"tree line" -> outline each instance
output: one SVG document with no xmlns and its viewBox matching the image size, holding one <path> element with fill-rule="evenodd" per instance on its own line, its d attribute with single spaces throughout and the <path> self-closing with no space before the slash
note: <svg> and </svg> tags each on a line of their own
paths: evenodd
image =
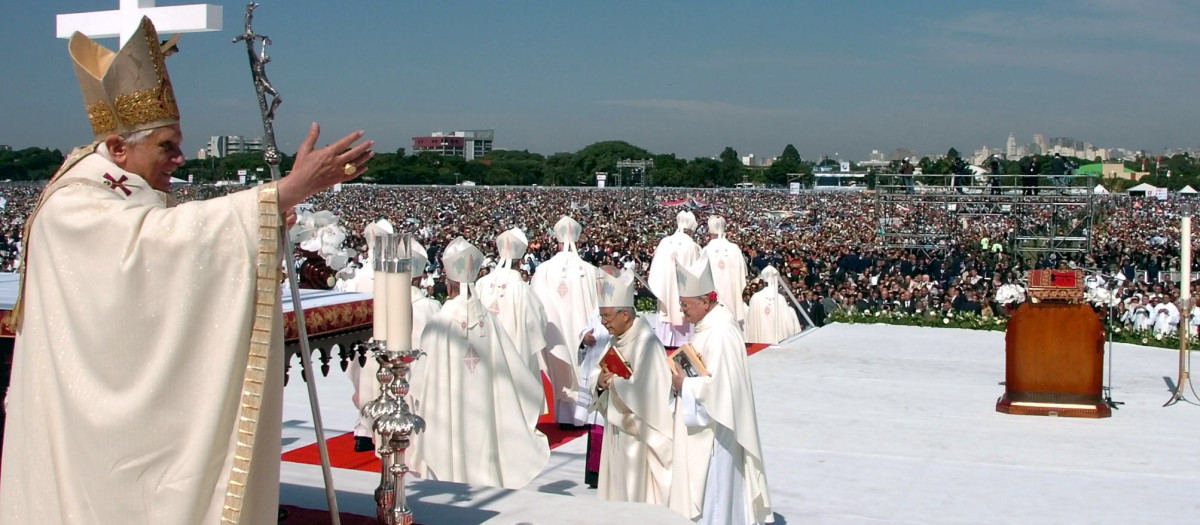
<svg viewBox="0 0 1200 525">
<path fill-rule="evenodd" d="M 361 182 L 412 185 L 452 185 L 469 181 L 481 185 L 595 186 L 597 172 L 607 173 L 606 186 L 731 187 L 743 181 L 765 186 L 785 186 L 790 182 L 812 185 L 814 171 L 838 170 L 838 163 L 835 159 L 803 160 L 795 147 L 789 143 L 772 165 L 764 167 L 744 166 L 735 148 L 727 147 L 715 158 L 700 157 L 689 160 L 670 154 L 657 154 L 623 141 L 605 141 L 592 144 L 574 153 L 564 152 L 547 156 L 526 151 L 496 150 L 481 158 L 468 161 L 461 157 L 445 157 L 429 152 L 407 154 L 404 148 L 389 153 L 377 152 Z M 244 153 L 218 158 L 188 160 L 175 176 L 195 182 L 238 181 L 238 170 L 246 170 L 248 179 L 270 177 L 260 153 Z M 43 148 L 27 148 L 19 150 L 0 149 L 0 180 L 43 180 L 51 177 L 65 158 L 61 151 Z M 1148 175 L 1140 181 L 1176 190 L 1188 185 L 1200 188 L 1200 160 L 1183 153 L 1160 159 L 1145 159 Z M 944 157 L 921 157 L 915 164 L 927 176 L 949 174 L 958 151 L 952 147 Z M 851 171 L 868 173 L 868 184 L 873 183 L 874 173 L 897 173 L 900 162 L 896 161 L 885 168 L 862 169 L 852 162 Z M 616 167 L 620 160 L 650 160 L 654 166 L 643 171 Z M 1005 175 L 1019 175 L 1023 159 L 1001 160 Z M 1104 184 L 1113 190 L 1122 190 L 1137 182 L 1105 180 Z M 1050 155 L 1041 155 L 1039 159 L 1042 174 L 1049 173 Z M 280 169 L 285 173 L 290 170 L 294 156 L 284 154 Z M 1130 169 L 1141 171 L 1143 163 L 1141 159 L 1124 164 Z M 1080 166 L 1096 160 L 1067 158 Z"/>
</svg>

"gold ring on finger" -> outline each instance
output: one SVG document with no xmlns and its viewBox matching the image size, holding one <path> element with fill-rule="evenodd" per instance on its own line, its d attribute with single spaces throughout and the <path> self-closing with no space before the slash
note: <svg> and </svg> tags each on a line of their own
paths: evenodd
<svg viewBox="0 0 1200 525">
<path fill-rule="evenodd" d="M 345 163 L 343 170 L 346 176 L 350 176 L 354 174 L 358 170 L 358 166 L 353 163 Z"/>
</svg>

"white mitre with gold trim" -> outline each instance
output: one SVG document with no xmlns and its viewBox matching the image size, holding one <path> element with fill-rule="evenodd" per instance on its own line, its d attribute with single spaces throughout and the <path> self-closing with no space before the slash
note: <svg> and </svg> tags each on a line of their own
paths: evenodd
<svg viewBox="0 0 1200 525">
<path fill-rule="evenodd" d="M 165 64 L 165 56 L 155 28 L 149 18 L 143 17 L 136 32 L 119 51 L 114 52 L 79 32 L 73 34 L 69 42 L 69 51 L 74 64 L 87 112 L 96 140 L 102 140 L 110 134 L 122 135 L 179 123 L 180 117 L 178 107 Z"/>
</svg>

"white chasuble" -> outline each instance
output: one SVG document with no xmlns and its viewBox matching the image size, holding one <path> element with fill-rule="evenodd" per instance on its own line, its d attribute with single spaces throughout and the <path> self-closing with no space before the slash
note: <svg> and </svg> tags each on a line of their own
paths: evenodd
<svg viewBox="0 0 1200 525">
<path fill-rule="evenodd" d="M 750 343 L 775 344 L 784 339 L 802 331 L 797 315 L 784 296 L 775 288 L 777 284 L 772 281 L 767 287 L 757 292 L 751 297 L 744 325 L 745 342 Z"/>
<path fill-rule="evenodd" d="M 540 376 L 529 369 L 525 356 L 517 350 L 492 314 L 486 311 L 477 298 L 460 296 L 447 301 L 439 312 L 430 319 L 423 332 L 420 348 L 428 354 L 414 361 L 410 393 L 414 402 L 414 411 L 426 421 L 425 431 L 415 436 L 408 451 L 408 463 L 415 475 L 438 480 L 519 489 L 539 474 L 549 459 L 548 438 L 534 427 L 544 405 L 544 392 Z"/>
<path fill-rule="evenodd" d="M 541 351 L 546 348 L 545 331 L 547 322 L 543 306 L 528 284 L 524 282 L 519 271 L 506 268 L 497 268 L 477 281 L 475 288 L 484 307 L 495 315 L 503 328 L 518 350 L 527 356 L 531 370 L 540 377 Z"/>
<path fill-rule="evenodd" d="M 241 491 L 240 523 L 273 523 L 277 520 L 282 404 L 282 318 L 278 302 L 279 262 L 271 226 L 277 226 L 279 212 L 273 184 L 219 198 L 167 207 L 168 197 L 97 154 L 90 154 L 69 168 L 37 211 L 28 238 L 23 322 L 17 338 L 8 407 L 0 491 L 0 522 L 16 524 L 189 524 L 221 522 L 228 492 Z M 243 409 L 248 363 L 252 361 L 262 393 Z M 239 418 L 258 419 L 255 438 L 236 435 Z M 234 453 L 253 454 L 248 473 L 233 474 Z M 256 301 L 261 321 L 255 326 Z"/>
<path fill-rule="evenodd" d="M 675 263 L 688 267 L 700 257 L 700 248 L 686 231 L 679 231 L 662 239 L 655 250 L 650 266 L 647 284 L 658 301 L 658 321 L 674 326 L 683 326 L 687 324 L 679 308 L 679 287 Z"/>
<path fill-rule="evenodd" d="M 670 507 L 691 519 L 714 524 L 753 524 L 773 521 L 763 465 L 752 386 L 748 369 L 745 343 L 736 322 L 726 308 L 714 307 L 697 325 L 692 344 L 708 369 L 709 375 L 685 379 L 675 404 L 674 451 Z"/>
<path fill-rule="evenodd" d="M 673 420 L 670 408 L 671 376 L 665 349 L 643 319 L 637 317 L 628 332 L 616 338 L 615 347 L 629 363 L 633 373 L 629 380 L 614 376 L 609 388 L 600 394 L 596 403 L 605 420 L 598 488 L 598 497 L 608 500 L 666 504 L 670 489 L 671 477 Z"/>
<path fill-rule="evenodd" d="M 747 283 L 747 266 L 742 252 L 738 246 L 728 240 L 723 235 L 711 240 L 701 251 L 701 256 L 709 260 L 711 270 L 719 302 L 726 306 L 731 312 L 739 323 L 744 321 L 746 316 L 745 305 L 742 295 Z"/>
<path fill-rule="evenodd" d="M 542 303 L 547 320 L 547 327 L 545 337 L 547 348 L 543 353 L 547 376 L 552 385 L 555 397 L 555 419 L 561 423 L 584 424 L 574 418 L 575 408 L 581 373 L 577 353 L 590 315 L 598 309 L 597 288 L 597 268 L 584 261 L 574 251 L 562 251 L 537 267 L 530 286 Z"/>
</svg>

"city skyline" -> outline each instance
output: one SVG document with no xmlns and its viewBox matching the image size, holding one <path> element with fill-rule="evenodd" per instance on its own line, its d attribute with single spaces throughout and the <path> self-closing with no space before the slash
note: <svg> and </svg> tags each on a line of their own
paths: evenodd
<svg viewBox="0 0 1200 525">
<path fill-rule="evenodd" d="M 281 150 L 293 152 L 310 121 L 322 123 L 326 140 L 361 127 L 382 151 L 411 150 L 411 138 L 454 129 L 496 129 L 495 148 L 550 154 L 577 150 L 602 140 L 623 140 L 651 151 L 688 158 L 716 156 L 726 147 L 768 159 L 792 143 L 806 160 L 826 155 L 865 160 L 872 150 L 910 149 L 935 155 L 953 146 L 965 155 L 983 146 L 1002 147 L 1010 131 L 1024 144 L 1032 135 L 1080 137 L 1101 147 L 1159 152 L 1200 146 L 1200 107 L 1186 102 L 1200 74 L 1190 63 L 1200 47 L 1200 12 L 1184 1 L 1073 0 L 1048 4 L 1032 1 L 963 3 L 940 1 L 728 5 L 714 2 L 608 3 L 597 5 L 534 1 L 512 5 L 470 1 L 451 11 L 433 4 L 363 1 L 343 6 L 323 2 L 266 0 L 256 13 L 256 30 L 273 38 L 268 74 L 285 99 L 275 126 Z M 119 0 L 49 0 L 6 10 L 0 40 L 22 54 L 9 56 L 2 87 L 0 145 L 68 149 L 92 139 L 64 41 L 54 38 L 54 14 L 115 9 Z M 191 157 L 214 135 L 260 136 L 261 126 L 243 47 L 230 42 L 242 29 L 242 3 L 211 1 L 224 7 L 222 32 L 185 34 L 169 64 L 184 120 L 185 148 Z M 194 4 L 194 0 L 172 0 L 159 5 Z M 99 42 L 115 48 L 115 38 Z"/>
</svg>

